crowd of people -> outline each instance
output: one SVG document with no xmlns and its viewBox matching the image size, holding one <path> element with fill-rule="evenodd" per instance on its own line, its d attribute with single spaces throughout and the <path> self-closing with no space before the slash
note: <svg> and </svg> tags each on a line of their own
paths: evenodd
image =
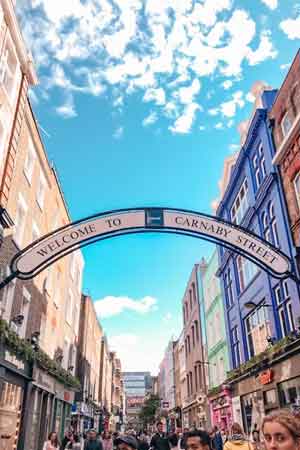
<svg viewBox="0 0 300 450">
<path fill-rule="evenodd" d="M 72 432 L 68 432 L 60 445 L 56 432 L 51 433 L 42 450 L 300 450 L 300 417 L 287 410 L 280 410 L 264 417 L 260 430 L 255 424 L 250 437 L 245 435 L 241 426 L 237 423 L 232 424 L 230 432 L 221 431 L 216 427 L 211 431 L 192 429 L 194 430 L 184 429 L 182 433 L 165 433 L 161 422 L 157 422 L 157 431 L 151 436 L 145 431 L 136 434 L 133 429 L 122 435 L 116 432 L 112 434 L 106 431 L 102 435 L 98 435 L 94 429 L 89 430 L 84 440 Z"/>
</svg>

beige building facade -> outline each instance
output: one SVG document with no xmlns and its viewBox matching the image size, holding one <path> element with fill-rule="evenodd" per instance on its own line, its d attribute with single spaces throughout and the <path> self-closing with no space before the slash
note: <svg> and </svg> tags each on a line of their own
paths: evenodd
<svg viewBox="0 0 300 450">
<path fill-rule="evenodd" d="M 184 330 L 185 361 L 186 379 L 186 396 L 183 401 L 184 402 L 183 413 L 183 422 L 185 426 L 192 427 L 192 426 L 201 427 L 206 426 L 208 417 L 207 412 L 207 383 L 206 356 L 202 339 L 199 290 L 199 276 L 198 271 L 201 269 L 199 264 L 195 264 L 191 273 L 182 302 Z"/>
</svg>

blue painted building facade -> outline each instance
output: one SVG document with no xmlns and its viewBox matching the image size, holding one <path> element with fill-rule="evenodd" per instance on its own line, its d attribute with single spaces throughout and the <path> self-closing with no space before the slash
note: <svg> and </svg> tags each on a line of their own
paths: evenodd
<svg viewBox="0 0 300 450">
<path fill-rule="evenodd" d="M 273 342 L 287 335 L 298 327 L 300 314 L 299 290 L 294 282 L 289 279 L 282 281 L 274 278 L 251 262 L 231 251 L 218 247 L 219 273 L 223 296 L 227 337 L 230 350 L 230 365 L 232 370 L 262 351 Z M 276 91 L 265 91 L 262 96 L 262 108 L 256 110 L 252 118 L 246 139 L 231 173 L 227 187 L 217 210 L 217 216 L 244 227 L 265 239 L 280 249 L 294 261 L 296 253 L 288 225 L 288 217 L 285 198 L 277 168 L 272 165 L 272 159 L 275 153 L 268 113 L 276 95 Z"/>
</svg>

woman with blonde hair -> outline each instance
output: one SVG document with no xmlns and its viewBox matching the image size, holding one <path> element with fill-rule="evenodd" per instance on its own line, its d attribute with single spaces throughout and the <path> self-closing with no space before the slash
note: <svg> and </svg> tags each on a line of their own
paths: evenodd
<svg viewBox="0 0 300 450">
<path fill-rule="evenodd" d="M 233 423 L 231 429 L 231 435 L 229 439 L 224 445 L 224 450 L 253 450 L 252 444 L 248 441 L 244 435 L 242 428 L 238 423 Z"/>
<path fill-rule="evenodd" d="M 265 417 L 262 423 L 262 431 L 264 436 L 265 444 L 267 450 L 300 450 L 300 420 L 288 410 L 279 410 Z"/>
</svg>

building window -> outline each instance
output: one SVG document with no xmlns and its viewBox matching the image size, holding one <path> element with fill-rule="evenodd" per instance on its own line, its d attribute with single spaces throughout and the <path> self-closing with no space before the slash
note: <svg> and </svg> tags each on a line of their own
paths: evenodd
<svg viewBox="0 0 300 450">
<path fill-rule="evenodd" d="M 192 285 L 193 299 L 194 303 L 196 303 L 196 293 L 195 284 L 193 281 Z"/>
<path fill-rule="evenodd" d="M 14 293 L 16 284 L 16 279 L 14 279 L 4 288 L 4 292 L 3 295 L 1 303 L 0 301 L 1 309 L 1 316 L 4 320 L 9 321 L 11 317 L 11 314 L 14 297 Z M 9 266 L 7 266 L 5 270 L 5 276 L 9 276 L 11 273 Z M 2 278 L 4 278 L 3 274 L 1 269 L 1 274 Z"/>
<path fill-rule="evenodd" d="M 191 371 L 190 373 L 190 392 L 192 395 L 193 391 L 193 375 Z"/>
<path fill-rule="evenodd" d="M 289 116 L 288 112 L 286 112 L 283 117 L 281 121 L 281 127 L 284 138 L 287 135 L 290 130 L 292 126 L 292 122 Z"/>
<path fill-rule="evenodd" d="M 72 291 L 69 288 L 68 300 L 67 298 L 66 307 L 66 316 L 65 314 L 66 321 L 70 326 L 72 325 L 73 311 L 73 306 L 74 300 Z"/>
<path fill-rule="evenodd" d="M 35 221 L 33 221 L 32 226 L 32 242 L 33 242 L 39 239 L 40 235 L 40 231 Z"/>
<path fill-rule="evenodd" d="M 38 183 L 37 194 L 37 202 L 41 210 L 43 210 L 45 197 L 46 189 L 46 180 L 42 172 L 40 172 L 39 185 Z"/>
<path fill-rule="evenodd" d="M 70 257 L 70 274 L 73 281 L 75 277 L 76 263 L 76 258 L 74 253 L 72 253 Z"/>
<path fill-rule="evenodd" d="M 278 233 L 277 222 L 275 214 L 274 206 L 273 202 L 270 202 L 267 207 L 266 211 L 263 212 L 262 217 L 263 232 L 263 236 L 267 241 L 271 243 L 275 246 L 279 248 L 279 242 Z"/>
<path fill-rule="evenodd" d="M 191 351 L 190 338 L 189 334 L 187 337 L 188 349 L 188 353 L 192 352 Z"/>
<path fill-rule="evenodd" d="M 29 140 L 28 151 L 24 167 L 24 173 L 27 180 L 30 185 L 31 183 L 34 167 L 35 162 L 36 158 L 36 155 L 32 139 L 30 138 Z"/>
<path fill-rule="evenodd" d="M 191 329 L 192 329 L 192 339 L 193 347 L 195 347 L 195 333 L 194 324 Z"/>
<path fill-rule="evenodd" d="M 229 269 L 228 268 L 227 272 L 224 277 L 224 282 L 225 296 L 226 300 L 227 308 L 230 308 L 233 304 L 233 285 L 231 275 L 231 270 Z"/>
<path fill-rule="evenodd" d="M 190 311 L 192 311 L 193 307 L 192 291 L 190 288 L 189 290 L 189 299 L 190 307 Z"/>
<path fill-rule="evenodd" d="M 197 393 L 198 389 L 198 381 L 197 370 L 197 366 L 194 366 L 194 370 L 195 386 L 195 390 Z"/>
<path fill-rule="evenodd" d="M 300 208 L 300 172 L 298 172 L 293 181 L 294 189 L 297 202 L 299 210 Z"/>
<path fill-rule="evenodd" d="M 246 331 L 247 341 L 248 354 L 249 358 L 264 351 L 267 346 L 267 338 L 270 334 L 270 330 L 267 312 L 266 307 L 262 306 L 265 302 L 264 299 L 257 308 L 249 315 L 247 317 L 244 322 Z"/>
<path fill-rule="evenodd" d="M 258 189 L 262 183 L 266 175 L 265 160 L 262 143 L 260 144 L 256 153 L 253 158 L 252 163 L 253 161 L 253 168 L 255 176 L 255 179 L 256 189 Z"/>
<path fill-rule="evenodd" d="M 241 361 L 240 350 L 240 345 L 238 332 L 238 328 L 236 325 L 231 331 L 232 347 L 233 367 L 236 368 L 240 365 Z"/>
<path fill-rule="evenodd" d="M 19 194 L 17 208 L 17 210 L 15 218 L 15 224 L 14 239 L 18 246 L 21 247 L 23 242 L 23 238 L 25 229 L 26 217 L 28 208 L 26 203 L 22 194 Z"/>
<path fill-rule="evenodd" d="M 13 49 L 13 45 L 10 37 L 8 36 L 6 43 L 6 46 L 3 52 L 1 60 L 0 69 L 0 82 L 3 86 L 7 94 L 10 103 L 13 104 L 14 102 L 14 94 L 16 82 L 16 76 L 18 64 L 17 58 Z"/>
<path fill-rule="evenodd" d="M 199 335 L 198 322 L 196 319 L 194 323 L 195 325 L 196 337 L 196 341 L 199 342 Z"/>
<path fill-rule="evenodd" d="M 289 288 L 287 280 L 283 281 L 285 282 L 279 284 L 275 286 L 274 291 L 275 298 L 277 307 L 277 311 L 279 319 L 280 325 L 281 336 L 283 337 L 287 335 L 295 329 L 294 316 L 291 299 L 289 292 Z"/>
<path fill-rule="evenodd" d="M 239 279 L 240 292 L 242 292 L 248 285 L 254 277 L 258 271 L 258 269 L 257 265 L 253 263 L 249 260 L 241 256 L 237 256 L 237 264 Z"/>
<path fill-rule="evenodd" d="M 23 286 L 22 296 L 22 300 L 20 313 L 24 318 L 21 327 L 18 328 L 18 333 L 20 337 L 24 339 L 26 335 L 26 331 L 28 320 L 29 310 L 31 298 L 31 295 L 29 291 L 24 287 Z"/>
<path fill-rule="evenodd" d="M 231 209 L 231 219 L 233 223 L 237 225 L 241 223 L 248 208 L 248 184 L 247 179 L 245 179 L 236 197 Z"/>
</svg>

